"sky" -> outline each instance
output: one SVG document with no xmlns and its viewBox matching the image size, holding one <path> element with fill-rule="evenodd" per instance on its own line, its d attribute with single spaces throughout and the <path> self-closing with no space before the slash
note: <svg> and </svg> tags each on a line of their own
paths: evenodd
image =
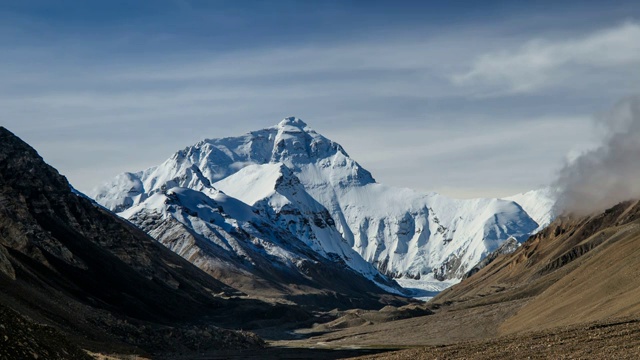
<svg viewBox="0 0 640 360">
<path fill-rule="evenodd" d="M 543 1 L 529 2 L 485 1 L 144 1 L 26 1 L 0 2 L 0 123 L 29 143 L 84 193 L 123 171 L 137 171 L 160 163 L 176 151 L 203 139 L 238 135 L 277 124 L 283 117 L 298 116 L 320 133 L 342 145 L 351 156 L 372 173 L 379 183 L 425 191 L 435 191 L 457 198 L 506 196 L 551 184 L 563 165 L 597 143 L 598 129 L 593 119 L 622 99 L 640 92 L 640 1 Z"/>
</svg>

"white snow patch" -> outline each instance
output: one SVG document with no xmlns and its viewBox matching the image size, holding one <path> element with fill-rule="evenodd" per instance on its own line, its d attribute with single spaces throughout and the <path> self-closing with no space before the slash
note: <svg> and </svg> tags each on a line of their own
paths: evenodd
<svg viewBox="0 0 640 360">
<path fill-rule="evenodd" d="M 428 301 L 447 288 L 460 282 L 459 279 L 440 281 L 432 277 L 425 276 L 424 278 L 418 280 L 405 278 L 395 279 L 402 287 L 410 291 L 410 297 L 424 301 Z"/>
</svg>

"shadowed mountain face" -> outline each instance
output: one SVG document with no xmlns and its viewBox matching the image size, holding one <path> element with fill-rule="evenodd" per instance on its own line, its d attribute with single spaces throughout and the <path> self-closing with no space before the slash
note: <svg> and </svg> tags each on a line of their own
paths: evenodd
<svg viewBox="0 0 640 360">
<path fill-rule="evenodd" d="M 39 323 L 49 324 L 83 344 L 109 343 L 114 347 L 153 349 L 172 348 L 176 350 L 199 347 L 201 343 L 220 348 L 243 348 L 260 346 L 261 341 L 254 335 L 219 329 L 203 323 L 208 317 L 217 316 L 219 321 L 228 323 L 233 315 L 244 308 L 262 309 L 268 315 L 273 306 L 254 301 L 225 300 L 222 296 L 235 294 L 235 290 L 217 281 L 149 237 L 145 233 L 81 196 L 74 194 L 65 178 L 45 163 L 35 151 L 6 129 L 0 127 L 0 289 L 0 304 L 11 308 Z M 235 326 L 242 326 L 237 319 Z"/>
<path fill-rule="evenodd" d="M 443 292 L 432 301 L 436 303 L 451 303 L 465 307 L 502 303 L 513 300 L 527 300 L 521 309 L 499 326 L 503 333 L 518 332 L 613 318 L 637 315 L 640 310 L 640 202 L 628 202 L 619 204 L 601 214 L 587 217 L 562 216 L 540 233 L 532 237 L 513 253 L 500 256 L 477 273 L 459 284 Z"/>
</svg>

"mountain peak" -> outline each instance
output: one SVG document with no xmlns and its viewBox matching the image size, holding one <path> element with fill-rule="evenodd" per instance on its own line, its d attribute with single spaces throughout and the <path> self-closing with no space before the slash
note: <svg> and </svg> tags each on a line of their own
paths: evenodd
<svg viewBox="0 0 640 360">
<path fill-rule="evenodd" d="M 285 128 L 283 127 L 291 126 L 296 127 L 302 130 L 303 129 L 308 126 L 304 121 L 296 117 L 291 116 L 293 117 L 287 117 L 282 120 L 277 126 L 279 128 Z"/>
<path fill-rule="evenodd" d="M 23 190 L 37 188 L 46 188 L 46 192 L 59 191 L 65 192 L 69 189 L 69 185 L 65 177 L 61 175 L 54 169 L 46 164 L 42 157 L 38 154 L 36 150 L 6 128 L 0 126 L 0 182 L 4 185 L 10 185 Z"/>
<path fill-rule="evenodd" d="M 13 133 L 9 130 L 2 126 L 0 126 L 0 140 L 2 140 L 3 149 L 13 148 L 14 149 L 26 150 L 30 153 L 35 153 L 35 150 L 32 148 Z"/>
</svg>

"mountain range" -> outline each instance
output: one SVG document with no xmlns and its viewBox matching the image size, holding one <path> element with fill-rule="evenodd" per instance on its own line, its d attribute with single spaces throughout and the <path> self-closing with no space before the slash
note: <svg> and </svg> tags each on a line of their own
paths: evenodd
<svg viewBox="0 0 640 360">
<path fill-rule="evenodd" d="M 138 172 L 122 174 L 93 191 L 90 195 L 99 203 L 139 226 L 164 244 L 209 273 L 220 274 L 230 267 L 238 268 L 236 263 L 212 260 L 206 253 L 215 253 L 218 259 L 237 256 L 253 259 L 247 250 L 228 242 L 236 236 L 232 231 L 241 229 L 262 246 L 282 269 L 305 258 L 300 253 L 310 249 L 325 260 L 342 263 L 388 291 L 403 292 L 391 279 L 398 279 L 404 286 L 420 287 L 444 280 L 449 284 L 459 281 L 465 273 L 510 237 L 522 242 L 549 223 L 555 215 L 552 191 L 546 188 L 503 199 L 452 199 L 436 193 L 423 194 L 409 189 L 391 187 L 376 182 L 371 173 L 350 157 L 341 145 L 324 137 L 298 118 L 289 117 L 275 126 L 236 137 L 204 140 L 177 152 L 160 165 Z M 298 239 L 278 242 L 283 236 Z"/>
<path fill-rule="evenodd" d="M 634 199 L 592 215 L 556 214 L 553 189 L 541 189 L 502 199 L 453 200 L 434 193 L 426 194 L 380 185 L 336 144 L 316 133 L 298 119 L 288 118 L 276 126 L 235 138 L 205 140 L 176 153 L 161 165 L 138 173 L 124 173 L 99 191 L 97 202 L 77 191 L 30 146 L 0 126 L 0 345 L 0 358 L 86 359 L 112 354 L 140 355 L 158 358 L 228 357 L 257 358 L 308 357 L 331 358 L 370 353 L 367 358 L 512 358 L 514 353 L 527 358 L 636 358 L 638 346 L 638 240 L 640 236 L 640 202 Z M 441 279 L 448 287 L 426 304 L 403 297 L 417 295 L 398 285 L 424 284 Z M 415 248 L 446 260 L 434 268 L 431 258 L 411 258 Z M 399 258 L 423 266 L 419 272 L 401 271 Z M 376 257 L 367 257 L 368 248 L 381 249 Z M 270 159 L 258 157 L 271 145 Z M 446 253 L 451 242 L 459 252 Z M 476 263 L 469 253 L 481 253 Z M 387 350 L 411 348 L 390 354 Z"/>
</svg>

